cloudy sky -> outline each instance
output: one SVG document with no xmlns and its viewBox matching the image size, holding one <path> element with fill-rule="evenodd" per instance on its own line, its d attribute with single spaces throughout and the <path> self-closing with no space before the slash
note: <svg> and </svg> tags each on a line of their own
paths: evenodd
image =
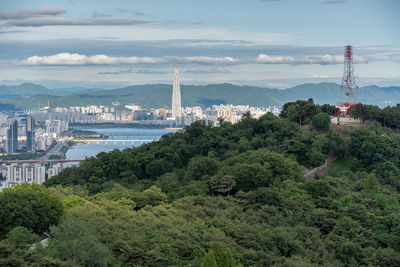
<svg viewBox="0 0 400 267">
<path fill-rule="evenodd" d="M 0 0 L 0 84 L 18 84 L 24 82 L 35 82 L 52 88 L 80 86 L 85 87 L 112 88 L 135 84 L 156 83 L 172 83 L 174 66 L 179 66 L 182 83 L 189 84 L 229 83 L 253 85 L 274 88 L 285 88 L 305 82 L 340 82 L 343 70 L 343 51 L 346 43 L 354 46 L 355 71 L 359 85 L 375 84 L 381 86 L 400 85 L 400 1 L 396 0 L 179 0 L 46 0 Z"/>
</svg>

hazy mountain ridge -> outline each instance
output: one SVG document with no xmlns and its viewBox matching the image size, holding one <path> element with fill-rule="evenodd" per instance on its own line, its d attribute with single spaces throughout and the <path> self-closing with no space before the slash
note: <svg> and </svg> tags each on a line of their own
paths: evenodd
<svg viewBox="0 0 400 267">
<path fill-rule="evenodd" d="M 0 98 L 8 98 L 16 96 L 30 96 L 38 94 L 50 94 L 53 92 L 52 90 L 40 85 L 31 83 L 23 83 L 23 84 L 16 86 L 11 86 L 1 85 L 0 88 Z"/>
<path fill-rule="evenodd" d="M 283 90 L 257 87 L 253 86 L 240 86 L 232 84 L 225 83 L 221 84 L 197 85 L 181 85 L 182 102 L 182 106 L 195 106 L 199 105 L 204 107 L 213 104 L 225 103 L 227 104 L 259 106 L 272 106 L 281 107 L 284 103 L 301 99 L 313 98 L 316 103 L 325 103 L 334 104 L 338 101 L 340 89 L 340 85 L 333 83 L 307 83 Z M 73 91 L 69 94 L 65 91 L 59 90 L 51 90 L 39 85 L 29 84 L 22 84 L 18 90 L 18 86 L 14 86 L 14 93 L 20 95 L 7 99 L 3 98 L 2 103 L 12 104 L 20 108 L 35 108 L 39 105 L 46 105 L 49 99 L 51 106 L 59 106 L 64 107 L 71 106 L 94 105 L 111 105 L 112 102 L 118 102 L 122 105 L 129 104 L 135 104 L 146 108 L 153 107 L 170 107 L 172 90 L 172 85 L 164 84 L 150 84 L 131 86 L 123 88 L 112 89 Z M 380 87 L 373 85 L 359 88 L 358 92 L 361 103 L 377 105 L 383 107 L 391 104 L 400 103 L 400 87 Z M 29 87 L 28 91 L 21 91 L 20 89 Z M 0 97 L 2 91 L 0 86 Z"/>
</svg>

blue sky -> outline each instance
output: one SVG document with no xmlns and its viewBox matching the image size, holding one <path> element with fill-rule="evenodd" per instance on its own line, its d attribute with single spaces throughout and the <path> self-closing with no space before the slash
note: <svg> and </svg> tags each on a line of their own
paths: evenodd
<svg viewBox="0 0 400 267">
<path fill-rule="evenodd" d="M 400 85 L 400 0 L 201 0 L 116 0 L 110 1 L 76 0 L 44 1 L 0 0 L 0 84 L 18 84 L 24 82 L 40 83 L 51 88 L 77 86 L 111 88 L 144 83 L 171 83 L 173 67 L 179 66 L 182 82 L 186 84 L 202 84 L 227 82 L 275 88 L 284 88 L 306 82 L 341 82 L 343 49 L 346 44 L 354 45 L 355 68 L 359 85 L 376 84 L 381 86 Z"/>
</svg>

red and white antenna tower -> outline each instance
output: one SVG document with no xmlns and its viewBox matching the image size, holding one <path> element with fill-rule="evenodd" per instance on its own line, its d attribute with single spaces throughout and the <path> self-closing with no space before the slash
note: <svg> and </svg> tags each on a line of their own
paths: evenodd
<svg viewBox="0 0 400 267">
<path fill-rule="evenodd" d="M 358 102 L 357 92 L 358 86 L 356 85 L 353 66 L 353 53 L 352 46 L 345 46 L 344 63 L 344 72 L 341 87 L 340 97 L 338 105 L 341 115 L 350 115 L 355 108 L 355 106 Z"/>
</svg>

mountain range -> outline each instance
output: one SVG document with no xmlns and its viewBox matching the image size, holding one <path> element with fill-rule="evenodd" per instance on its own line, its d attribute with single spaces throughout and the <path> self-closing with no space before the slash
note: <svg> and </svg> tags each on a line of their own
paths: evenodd
<svg viewBox="0 0 400 267">
<path fill-rule="evenodd" d="M 0 86 L 0 103 L 9 104 L 21 109 L 30 109 L 46 105 L 49 100 L 52 107 L 58 106 L 63 107 L 93 105 L 102 105 L 111 106 L 113 102 L 119 102 L 121 106 L 128 104 L 135 104 L 146 108 L 171 107 L 172 85 L 164 84 L 154 84 L 138 85 L 115 89 L 65 88 L 52 90 L 40 85 L 28 83 L 17 86 Z M 339 98 L 340 85 L 333 83 L 308 83 L 285 89 L 275 89 L 250 86 L 240 86 L 232 84 L 225 83 L 221 84 L 197 85 L 181 85 L 182 106 L 200 106 L 205 107 L 215 104 L 223 104 L 246 105 L 263 107 L 268 106 L 275 106 L 280 108 L 284 103 L 301 99 L 313 98 L 315 103 L 324 104 L 336 104 Z M 381 87 L 373 85 L 359 88 L 358 93 L 360 103 L 377 105 L 381 107 L 400 103 L 400 87 Z"/>
</svg>

